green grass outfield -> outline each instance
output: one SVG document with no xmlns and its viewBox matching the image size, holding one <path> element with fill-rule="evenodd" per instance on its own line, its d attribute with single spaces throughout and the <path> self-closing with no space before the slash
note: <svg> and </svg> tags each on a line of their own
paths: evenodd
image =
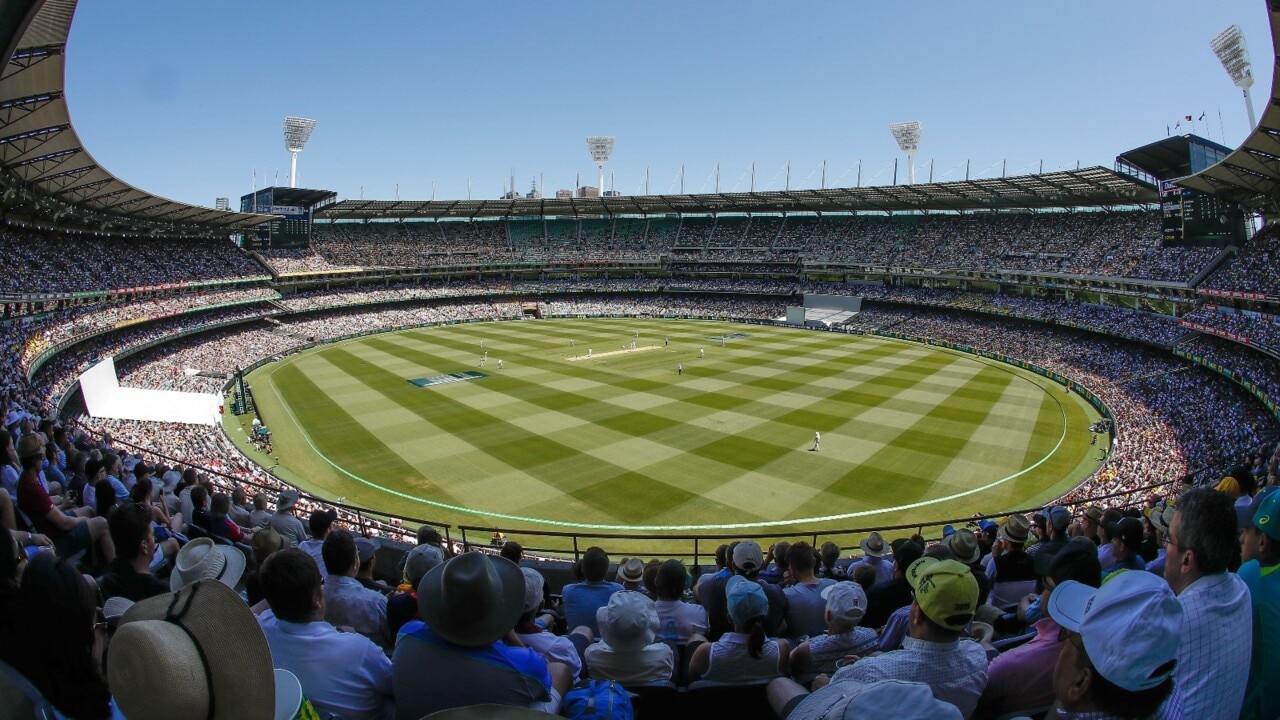
<svg viewBox="0 0 1280 720">
<path fill-rule="evenodd" d="M 881 338 L 718 322 L 647 319 L 515 320 L 434 327 L 368 337 L 316 348 L 259 369 L 249 377 L 263 419 L 273 431 L 280 476 L 324 497 L 441 522 L 550 530 L 751 532 L 795 532 L 958 517 L 1039 503 L 1066 491 L 1097 465 L 1088 427 L 1098 416 L 1083 400 L 1042 377 L 970 355 Z M 480 379 L 418 388 L 408 380 L 470 370 L 488 373 Z M 249 418 L 228 417 L 228 432 L 239 441 Z M 822 433 L 821 452 L 811 452 L 815 430 Z M 721 347 L 715 336 L 744 333 Z M 270 460 L 250 449 L 248 454 L 270 466 Z"/>
</svg>

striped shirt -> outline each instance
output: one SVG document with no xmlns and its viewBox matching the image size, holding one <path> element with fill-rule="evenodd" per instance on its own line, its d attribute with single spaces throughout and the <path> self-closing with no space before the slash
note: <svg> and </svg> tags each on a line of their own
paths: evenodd
<svg viewBox="0 0 1280 720">
<path fill-rule="evenodd" d="M 1175 673 L 1175 691 L 1182 706 L 1183 717 L 1204 720 L 1216 718 L 1233 720 L 1239 716 L 1250 668 L 1252 637 L 1252 611 L 1248 587 L 1238 576 L 1225 572 L 1199 578 L 1181 591 L 1177 598 L 1185 611 Z"/>
</svg>

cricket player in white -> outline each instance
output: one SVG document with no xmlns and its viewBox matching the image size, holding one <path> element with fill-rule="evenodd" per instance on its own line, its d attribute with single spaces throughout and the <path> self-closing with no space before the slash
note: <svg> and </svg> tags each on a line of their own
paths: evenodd
<svg viewBox="0 0 1280 720">
<path fill-rule="evenodd" d="M 821 437 L 820 432 L 816 431 L 815 433 L 813 446 L 811 450 L 815 452 L 820 451 L 820 447 Z"/>
</svg>

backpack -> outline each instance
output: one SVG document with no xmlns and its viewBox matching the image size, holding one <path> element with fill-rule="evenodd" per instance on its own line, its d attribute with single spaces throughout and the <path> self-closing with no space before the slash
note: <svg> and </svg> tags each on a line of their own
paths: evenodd
<svg viewBox="0 0 1280 720">
<path fill-rule="evenodd" d="M 563 701 L 563 714 L 571 720 L 634 720 L 635 715 L 629 694 L 616 681 L 607 681 L 591 680 L 589 685 L 575 688 L 568 692 Z"/>
</svg>

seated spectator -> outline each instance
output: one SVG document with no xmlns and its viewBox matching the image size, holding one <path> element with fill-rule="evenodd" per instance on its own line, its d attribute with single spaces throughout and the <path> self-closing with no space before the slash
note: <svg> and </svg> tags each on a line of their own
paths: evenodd
<svg viewBox="0 0 1280 720">
<path fill-rule="evenodd" d="M 863 554 L 863 558 L 854 562 L 846 569 L 846 573 L 853 573 L 858 567 L 865 566 L 872 567 L 876 573 L 875 583 L 888 582 L 894 577 L 893 563 L 884 557 L 889 550 L 881 533 L 872 531 L 867 537 L 860 541 L 860 548 Z"/>
<path fill-rule="evenodd" d="M 916 595 L 910 611 L 910 630 L 903 649 L 860 659 L 837 670 L 827 685 L 825 675 L 815 679 L 813 686 L 816 692 L 825 685 L 839 687 L 838 693 L 848 692 L 862 683 L 891 679 L 922 682 L 930 686 L 935 698 L 954 704 L 965 718 L 972 715 L 986 681 L 986 653 L 979 644 L 960 637 L 977 609 L 977 581 L 967 566 L 953 560 L 938 560 L 926 556 L 908 567 L 907 578 Z M 788 679 L 771 683 L 769 693 L 770 704 L 779 715 L 800 704 L 807 693 L 804 687 Z"/>
<path fill-rule="evenodd" d="M 765 559 L 765 564 L 763 568 L 758 574 L 758 579 L 764 582 L 772 584 L 779 584 L 784 582 L 789 568 L 787 560 L 787 554 L 791 544 L 786 541 L 779 541 L 770 547 Z"/>
<path fill-rule="evenodd" d="M 640 558 L 625 558 L 617 569 L 616 580 L 625 591 L 644 591 L 643 583 L 644 563 Z"/>
<path fill-rule="evenodd" d="M 261 568 L 260 583 L 270 609 L 258 618 L 271 650 L 273 664 L 296 675 L 307 698 L 322 716 L 334 715 L 349 720 L 382 720 L 393 716 L 391 662 L 381 648 L 361 634 L 338 632 L 325 618 L 325 599 L 318 567 L 308 554 L 295 548 L 273 554 Z"/>
<path fill-rule="evenodd" d="M 329 531 L 321 550 L 328 573 L 324 585 L 326 620 L 339 628 L 349 628 L 365 636 L 385 649 L 390 650 L 393 645 L 393 637 L 389 635 L 387 616 L 387 597 L 378 592 L 366 589 L 355 578 L 360 563 L 354 536 L 346 530 L 337 529 Z"/>
<path fill-rule="evenodd" d="M 253 507 L 248 501 L 244 489 L 237 484 L 232 491 L 228 517 L 239 527 L 251 532 L 255 527 L 252 521 L 251 514 Z"/>
<path fill-rule="evenodd" d="M 356 541 L 359 566 L 356 576 L 356 580 L 367 589 L 374 590 L 384 595 L 388 595 L 395 589 L 375 579 L 373 575 L 376 563 L 377 545 L 367 538 L 357 536 Z"/>
<path fill-rule="evenodd" d="M 535 650 L 520 646 L 513 629 L 523 610 L 526 584 L 519 567 L 507 560 L 472 551 L 453 558 L 429 572 L 418 587 L 419 612 L 423 620 L 410 622 L 402 628 L 392 659 L 393 685 L 397 719 L 414 720 L 441 710 L 484 702 L 524 707 L 556 714 L 572 681 L 569 669 L 558 663 L 548 664 Z"/>
<path fill-rule="evenodd" d="M 610 596 L 615 592 L 622 590 L 622 585 L 605 580 L 609 567 L 609 557 L 603 549 L 598 547 L 591 547 L 586 550 L 581 561 L 581 569 L 584 581 L 567 585 L 562 590 L 562 601 L 567 626 L 573 628 L 584 626 L 592 631 L 593 636 L 598 635 L 599 630 L 596 618 L 597 611 L 606 605 Z"/>
<path fill-rule="evenodd" d="M 301 541 L 296 547 L 306 552 L 315 559 L 323 577 L 328 576 L 323 564 L 322 549 L 323 543 L 336 519 L 336 511 L 314 510 L 308 518 L 310 537 Z"/>
<path fill-rule="evenodd" d="M 1032 558 L 1025 552 L 1024 547 L 1030 535 L 1030 522 L 1025 515 L 1016 514 L 1008 516 L 997 532 L 997 538 L 992 548 L 986 574 L 992 586 L 988 601 L 990 605 L 1002 610 L 1016 604 L 1037 579 Z"/>
<path fill-rule="evenodd" d="M 262 566 L 268 557 L 286 548 L 288 546 L 274 529 L 268 527 L 264 527 L 254 534 L 252 556 L 255 569 L 246 575 L 244 579 L 245 592 L 249 604 L 259 616 L 266 609 L 265 596 L 262 591 L 259 576 Z"/>
<path fill-rule="evenodd" d="M 1047 538 L 1028 549 L 1027 553 L 1033 557 L 1040 552 L 1056 553 L 1064 546 L 1069 539 L 1067 532 L 1072 520 L 1071 512 L 1066 508 L 1060 505 L 1054 505 L 1045 514 Z"/>
<path fill-rule="evenodd" d="M 1169 528 L 1176 510 L 1176 498 L 1158 500 L 1154 506 L 1147 510 L 1145 514 L 1155 533 L 1157 552 L 1153 560 L 1146 563 L 1145 569 L 1163 577 L 1167 547 L 1167 540 Z"/>
<path fill-rule="evenodd" d="M 986 604 L 989 593 L 989 585 L 986 574 L 985 569 L 980 566 L 982 551 L 978 535 L 968 528 L 961 528 L 943 539 L 942 544 L 951 550 L 955 560 L 969 567 L 974 576 L 979 588 L 979 605 Z"/>
<path fill-rule="evenodd" d="M 573 678 L 580 678 L 583 668 L 582 655 L 592 640 L 589 629 L 583 627 L 576 628 L 567 636 L 559 636 L 544 629 L 555 621 L 549 613 L 540 617 L 545 595 L 545 580 L 540 572 L 531 568 L 520 568 L 525 580 L 525 590 L 523 610 L 514 630 L 523 644 L 539 653 L 548 663 L 559 662 L 568 667 Z"/>
<path fill-rule="evenodd" d="M 15 608 L 18 621 L 14 627 L 14 642 L 0 643 L 0 659 L 22 674 L 63 717 L 98 719 L 118 717 L 107 682 L 101 675 L 98 653 L 104 640 L 105 623 L 98 622 L 97 591 L 72 564 L 47 552 L 40 552 L 31 557 L 23 574 Z"/>
<path fill-rule="evenodd" d="M 909 606 L 912 602 L 912 589 L 906 575 L 908 567 L 923 556 L 923 548 L 918 544 L 910 540 L 900 539 L 892 542 L 893 556 L 893 578 L 886 582 L 877 583 L 867 592 L 868 606 L 862 625 L 873 628 L 883 627 L 892 613 L 900 607 Z"/>
<path fill-rule="evenodd" d="M 822 589 L 821 596 L 825 601 L 824 618 L 826 623 L 825 634 L 817 634 L 800 643 L 791 653 L 789 662 L 792 675 L 799 677 L 816 673 L 830 673 L 836 671 L 836 662 L 849 655 L 861 656 L 876 650 L 877 638 L 874 630 L 858 626 L 866 611 L 867 601 L 865 592 L 861 586 L 852 582 L 838 582 Z"/>
<path fill-rule="evenodd" d="M 769 603 L 764 629 L 766 636 L 776 636 L 780 634 L 785 623 L 787 604 L 785 592 L 781 586 L 759 580 L 758 575 L 764 563 L 763 551 L 756 542 L 748 540 L 734 543 L 729 554 L 729 577 L 714 577 L 696 587 L 698 600 L 707 611 L 709 628 L 708 639 L 715 641 L 733 626 L 728 612 L 726 591 L 728 580 L 737 575 L 759 582 Z"/>
<path fill-rule="evenodd" d="M 255 528 L 262 528 L 267 526 L 272 518 L 273 514 L 268 508 L 268 497 L 263 493 L 260 492 L 255 494 L 252 501 L 253 505 L 253 509 L 250 513 L 250 525 Z"/>
<path fill-rule="evenodd" d="M 1280 492 L 1273 488 L 1262 491 L 1254 497 L 1247 511 L 1241 542 L 1243 564 L 1237 574 L 1249 589 L 1253 613 L 1252 662 L 1240 717 L 1247 720 L 1258 720 L 1280 717 L 1280 694 L 1268 686 L 1268 681 L 1280 676 L 1280 571 L 1280 500 Z"/>
<path fill-rule="evenodd" d="M 794 584 L 783 589 L 787 600 L 786 627 L 788 636 L 797 643 L 810 636 L 818 635 L 825 631 L 827 625 L 825 615 L 827 603 L 822 594 L 823 589 L 835 584 L 834 580 L 816 577 L 814 570 L 816 559 L 813 549 L 807 542 L 799 541 L 789 546 L 786 555 L 786 562 Z"/>
<path fill-rule="evenodd" d="M 1068 579 L 1054 588 L 1047 603 L 1048 614 L 1065 633 L 1052 679 L 1060 718 L 1133 719 L 1152 718 L 1171 693 L 1184 612 L 1165 584 L 1148 572 L 1121 572 L 1097 589 Z M 1190 718 L 1207 716 L 1175 715 Z"/>
<path fill-rule="evenodd" d="M 1143 526 L 1140 519 L 1129 517 L 1124 517 L 1118 521 L 1106 524 L 1106 535 L 1110 539 L 1111 555 L 1114 561 L 1112 568 L 1108 570 L 1108 574 L 1119 571 L 1128 570 L 1145 570 L 1146 562 L 1139 553 L 1143 537 Z"/>
<path fill-rule="evenodd" d="M 44 449 L 38 435 L 27 435 L 18 444 L 17 450 L 22 469 L 17 488 L 17 505 L 34 524 L 37 532 L 50 538 L 59 556 L 68 557 L 91 548 L 96 548 L 99 561 L 109 564 L 115 558 L 115 550 L 109 534 L 106 517 L 83 517 L 65 512 L 55 504 L 39 478 L 39 471 L 44 461 Z"/>
<path fill-rule="evenodd" d="M 235 543 L 244 543 L 252 541 L 253 529 L 243 529 L 234 522 L 229 516 L 231 505 L 230 497 L 224 493 L 217 493 L 212 496 L 209 522 L 213 536 L 230 540 Z"/>
<path fill-rule="evenodd" d="M 271 652 L 257 620 L 239 596 L 221 583 L 204 580 L 176 592 L 147 599 L 131 605 L 120 618 L 107 659 L 107 677 L 122 714 L 132 720 L 165 720 L 169 718 L 230 718 L 275 716 L 276 697 L 285 693 L 282 677 L 273 673 Z M 316 712 L 307 705 L 303 717 Z"/>
<path fill-rule="evenodd" d="M 197 538 L 186 543 L 178 553 L 173 570 L 170 575 L 170 590 L 175 591 L 200 580 L 214 579 L 236 590 L 240 590 L 246 565 L 245 555 L 233 546 L 215 544 L 211 538 Z"/>
<path fill-rule="evenodd" d="M 1095 504 L 1086 508 L 1082 514 L 1080 525 L 1081 533 L 1095 544 L 1095 547 L 1101 544 L 1101 540 L 1098 534 L 1099 528 L 1102 521 L 1104 510 Z"/>
<path fill-rule="evenodd" d="M 673 680 L 675 676 L 676 656 L 671 646 L 655 640 L 658 622 L 654 601 L 640 592 L 623 590 L 611 596 L 607 605 L 598 611 L 598 624 L 601 629 L 601 640 L 586 647 L 584 656 L 590 677 L 603 680 L 613 680 L 626 685 Z"/>
<path fill-rule="evenodd" d="M 922 683 L 893 680 L 884 680 L 871 683 L 846 683 L 824 687 L 810 694 L 792 696 L 790 704 L 778 711 L 778 716 L 786 720 L 856 720 L 860 718 L 873 718 L 890 715 L 898 720 L 961 720 L 960 712 L 954 705 L 935 698 L 929 686 Z M 773 693 L 791 689 L 789 679 L 782 678 L 772 681 L 769 687 L 771 698 Z"/>
<path fill-rule="evenodd" d="M 994 659 L 987 668 L 987 682 L 976 712 L 975 718 L 996 717 L 1020 710 L 1028 710 L 1051 704 L 1054 698 L 1053 673 L 1063 641 L 1058 623 L 1047 614 L 1035 623 L 1035 637 L 1026 643 L 1003 653 Z M 1094 588 L 1101 584 L 1101 570 L 1093 542 L 1083 535 L 1068 544 L 1056 554 L 1040 553 L 1035 560 L 1041 583 L 1041 605 L 1047 607 L 1053 588 L 1069 580 Z"/>
<path fill-rule="evenodd" d="M 504 544 L 500 552 L 500 556 L 505 558 L 518 565 L 523 558 L 523 548 L 521 544 L 513 540 L 507 540 Z"/>
<path fill-rule="evenodd" d="M 1184 610 L 1180 633 L 1172 708 L 1180 705 L 1184 718 L 1237 717 L 1243 701 L 1250 664 L 1250 649 L 1252 642 L 1252 616 L 1249 589 L 1242 579 L 1227 570 L 1237 551 L 1237 533 L 1234 500 L 1224 493 L 1197 487 L 1180 496 L 1166 542 L 1167 551 L 1164 576 Z"/>
<path fill-rule="evenodd" d="M 820 550 L 821 562 L 821 576 L 827 578 L 838 580 L 844 580 L 847 576 L 846 570 L 838 565 L 840 550 L 839 546 L 832 542 L 828 541 L 823 544 Z"/>
<path fill-rule="evenodd" d="M 744 682 L 788 675 L 790 646 L 786 639 L 768 640 L 764 627 L 769 611 L 769 602 L 764 589 L 765 585 L 751 578 L 735 574 L 725 585 L 726 602 L 732 629 L 713 642 L 692 644 L 687 678 L 692 682 L 701 679 L 722 682 Z"/>
<path fill-rule="evenodd" d="M 422 580 L 432 568 L 445 563 L 443 553 L 439 547 L 431 545 L 418 545 L 407 554 L 404 572 L 404 581 L 388 599 L 387 604 L 388 632 L 391 637 L 396 637 L 403 626 L 411 620 L 420 620 L 418 613 L 418 599 L 417 590 Z"/>
<path fill-rule="evenodd" d="M 657 572 L 654 584 L 656 597 L 655 607 L 659 620 L 659 637 L 662 641 L 679 645 L 687 644 L 693 636 L 707 634 L 707 614 L 705 608 L 695 603 L 686 602 L 683 600 L 688 584 L 688 576 L 682 562 L 676 559 L 669 559 L 661 564 Z"/>
<path fill-rule="evenodd" d="M 267 522 L 293 547 L 299 547 L 307 538 L 306 531 L 301 522 L 294 514 L 299 495 L 296 491 L 287 490 L 280 493 L 277 500 L 276 511 Z M 319 566 L 324 567 L 322 561 Z"/>
<path fill-rule="evenodd" d="M 850 580 L 859 584 L 864 590 L 864 592 L 869 592 L 877 581 L 877 574 L 875 568 L 865 565 L 861 565 L 856 568 L 848 576 Z"/>
<path fill-rule="evenodd" d="M 109 532 L 117 554 L 99 583 L 103 598 L 122 597 L 134 602 L 170 591 L 169 585 L 151 574 L 150 567 L 157 548 L 152 513 L 143 504 L 125 503 L 114 508 L 108 518 Z"/>
</svg>

